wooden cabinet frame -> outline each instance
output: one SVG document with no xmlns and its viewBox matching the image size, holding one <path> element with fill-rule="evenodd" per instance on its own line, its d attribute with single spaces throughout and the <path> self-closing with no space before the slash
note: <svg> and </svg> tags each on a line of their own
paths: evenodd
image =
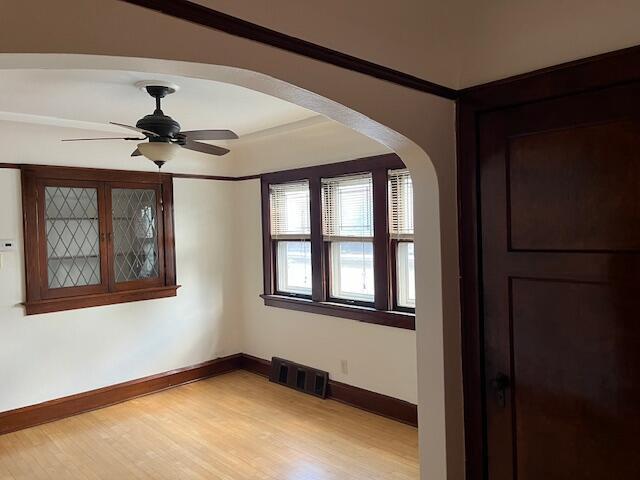
<svg viewBox="0 0 640 480">
<path fill-rule="evenodd" d="M 176 282 L 175 263 L 172 176 L 168 174 L 64 167 L 26 166 L 21 167 L 26 287 L 27 295 L 25 305 L 27 314 L 34 314 L 165 297 L 175 296 L 178 286 Z M 60 186 L 96 188 L 98 193 L 100 270 L 100 284 L 85 286 L 53 288 L 48 287 L 46 227 L 44 205 L 45 186 Z M 156 222 L 158 261 L 158 277 L 119 283 L 115 282 L 113 255 L 113 228 L 111 214 L 111 188 L 148 189 L 156 191 Z"/>
</svg>

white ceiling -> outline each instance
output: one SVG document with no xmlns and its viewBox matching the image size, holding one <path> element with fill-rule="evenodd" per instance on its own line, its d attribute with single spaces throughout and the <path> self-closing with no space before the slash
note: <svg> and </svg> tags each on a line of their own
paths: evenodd
<svg viewBox="0 0 640 480">
<path fill-rule="evenodd" d="M 161 80 L 177 84 L 181 89 L 163 100 L 162 110 L 179 122 L 183 130 L 210 129 L 232 129 L 241 139 L 224 142 L 207 142 L 222 144 L 231 149 L 231 154 L 217 157 L 181 148 L 175 161 L 163 169 L 173 172 L 230 175 L 237 167 L 238 159 L 234 154 L 244 142 L 291 132 L 285 141 L 293 141 L 297 129 L 320 122 L 334 123 L 309 110 L 265 94 L 234 85 L 209 80 L 125 71 L 24 69 L 20 70 L 3 70 L 0 79 L 0 142 L 4 146 L 1 162 L 61 165 L 140 170 L 154 170 L 156 166 L 142 157 L 129 157 L 138 142 L 116 140 L 77 142 L 60 142 L 66 138 L 136 136 L 129 130 L 110 125 L 109 121 L 132 125 L 155 108 L 154 99 L 134 85 L 141 80 Z M 335 124 L 339 135 L 353 133 L 343 125 Z"/>
<path fill-rule="evenodd" d="M 65 128 L 64 135 L 70 135 L 76 128 L 110 132 L 127 131 L 105 125 L 110 121 L 134 125 L 139 118 L 154 111 L 154 100 L 134 85 L 138 80 L 162 80 L 172 82 L 180 86 L 179 91 L 163 100 L 163 111 L 180 123 L 183 130 L 224 128 L 234 130 L 240 136 L 312 117 L 315 113 L 279 99 L 238 86 L 208 80 L 158 75 L 121 71 L 73 70 L 9 70 L 3 72 L 0 78 L 0 120 L 57 125 Z M 84 132 L 77 131 L 78 136 L 82 136 Z"/>
</svg>

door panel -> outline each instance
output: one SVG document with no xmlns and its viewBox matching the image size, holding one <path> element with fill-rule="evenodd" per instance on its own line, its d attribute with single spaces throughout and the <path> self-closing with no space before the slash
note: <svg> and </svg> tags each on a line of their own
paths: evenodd
<svg viewBox="0 0 640 480">
<path fill-rule="evenodd" d="M 485 113 L 479 122 L 480 196 L 485 368 L 485 406 L 488 474 L 491 480 L 640 478 L 640 459 L 635 442 L 640 430 L 640 324 L 637 319 L 640 303 L 640 117 L 640 89 L 636 84 Z"/>
<path fill-rule="evenodd" d="M 512 318 L 513 381 L 516 386 L 513 391 L 515 443 L 517 447 L 516 468 L 519 479 L 565 478 L 606 479 L 614 468 L 617 478 L 633 478 L 639 467 L 633 445 L 628 443 L 640 430 L 638 407 L 640 400 L 639 391 L 633 384 L 638 378 L 640 365 L 634 352 L 640 344 L 640 329 L 635 314 L 640 306 L 640 290 L 636 288 L 629 291 L 622 286 L 548 280 L 513 279 L 511 284 Z M 554 461 L 560 453 L 562 461 Z"/>
<path fill-rule="evenodd" d="M 627 120 L 513 137 L 509 139 L 508 149 L 510 242 L 512 250 L 637 250 L 640 246 L 640 205 L 637 201 L 637 191 L 640 186 L 640 123 Z"/>
</svg>

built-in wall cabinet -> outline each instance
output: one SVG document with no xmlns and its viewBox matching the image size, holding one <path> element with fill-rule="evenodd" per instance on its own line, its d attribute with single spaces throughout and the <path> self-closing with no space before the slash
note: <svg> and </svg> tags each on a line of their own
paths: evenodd
<svg viewBox="0 0 640 480">
<path fill-rule="evenodd" d="M 31 314 L 176 295 L 173 223 L 172 183 L 170 175 L 108 170 L 56 167 L 25 166 L 22 170 L 26 277 L 27 289 L 26 311 Z"/>
</svg>

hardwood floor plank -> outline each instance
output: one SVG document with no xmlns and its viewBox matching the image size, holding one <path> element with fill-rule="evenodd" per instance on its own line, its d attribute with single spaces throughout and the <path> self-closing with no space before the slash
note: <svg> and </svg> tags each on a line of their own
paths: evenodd
<svg viewBox="0 0 640 480">
<path fill-rule="evenodd" d="M 269 382 L 263 378 L 245 371 L 237 371 L 50 423 L 0 436 L 0 480 L 37 479 L 103 480 L 116 478 L 139 479 L 302 480 L 410 480 L 419 479 L 417 429 L 331 400 L 321 400 Z"/>
</svg>

